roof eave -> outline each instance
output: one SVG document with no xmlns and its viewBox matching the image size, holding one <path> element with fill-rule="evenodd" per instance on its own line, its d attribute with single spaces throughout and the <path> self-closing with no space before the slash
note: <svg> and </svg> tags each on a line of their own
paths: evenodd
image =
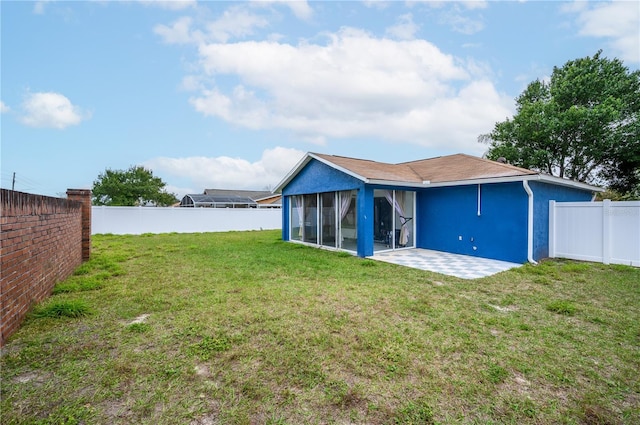
<svg viewBox="0 0 640 425">
<path fill-rule="evenodd" d="M 272 191 L 272 193 L 281 193 L 283 188 L 287 186 L 300 171 L 313 159 L 314 159 L 320 162 L 345 174 L 349 175 L 366 183 L 368 179 L 354 172 L 316 155 L 312 153 L 307 153 L 298 163 Z"/>
<path fill-rule="evenodd" d="M 307 153 L 298 163 L 273 190 L 272 193 L 281 193 L 282 189 L 287 186 L 300 171 L 313 159 L 341 172 L 360 180 L 367 184 L 415 188 L 438 187 L 456 186 L 480 184 L 488 184 L 527 181 L 537 181 L 596 192 L 604 192 L 602 188 L 584 183 L 553 176 L 542 174 L 527 174 L 511 176 L 479 178 L 473 179 L 430 183 L 429 181 L 419 182 L 398 181 L 379 179 L 369 179 L 312 153 Z"/>
<path fill-rule="evenodd" d="M 312 158 L 311 158 L 309 153 L 307 153 L 285 177 L 280 181 L 272 191 L 273 194 L 281 193 L 283 188 L 298 174 L 300 170 L 310 162 Z"/>
<path fill-rule="evenodd" d="M 541 174 L 532 174 L 528 175 L 524 175 L 499 177 L 480 178 L 474 179 L 432 183 L 428 182 L 424 182 L 420 187 L 442 187 L 467 185 L 503 183 L 525 181 L 539 181 L 584 190 L 588 190 L 594 192 L 603 192 L 604 189 L 588 184 L 562 178 Z"/>
<path fill-rule="evenodd" d="M 364 181 L 367 184 L 377 185 L 392 186 L 405 187 L 418 188 L 422 188 L 426 186 L 423 182 L 418 182 L 396 181 L 391 180 L 373 179 L 368 179 Z"/>
</svg>

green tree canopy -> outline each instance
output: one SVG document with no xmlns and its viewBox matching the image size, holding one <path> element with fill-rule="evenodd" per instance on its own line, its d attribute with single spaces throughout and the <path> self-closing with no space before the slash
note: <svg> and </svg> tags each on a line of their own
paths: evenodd
<svg viewBox="0 0 640 425">
<path fill-rule="evenodd" d="M 166 184 L 158 177 L 153 176 L 152 170 L 148 170 L 141 166 L 133 166 L 126 170 L 113 170 L 107 169 L 94 181 L 92 199 L 93 205 L 121 206 L 134 206 L 151 204 L 158 206 L 170 206 L 178 201 L 174 194 L 166 192 L 165 188 Z"/>
<path fill-rule="evenodd" d="M 480 136 L 479 140 L 490 145 L 487 156 L 493 160 L 503 157 L 511 164 L 538 171 L 583 182 L 606 185 L 611 189 L 626 193 L 636 191 L 640 184 L 640 71 L 630 72 L 619 59 L 610 60 L 601 56 L 600 50 L 594 56 L 568 61 L 561 69 L 555 66 L 549 82 L 537 80 L 532 82 L 516 100 L 517 112 L 513 118 L 497 123 L 490 134 Z"/>
</svg>

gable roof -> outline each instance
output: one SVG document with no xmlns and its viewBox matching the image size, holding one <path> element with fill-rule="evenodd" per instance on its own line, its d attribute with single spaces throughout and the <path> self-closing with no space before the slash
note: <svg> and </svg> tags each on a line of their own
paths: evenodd
<svg viewBox="0 0 640 425">
<path fill-rule="evenodd" d="M 602 189 L 583 183 L 543 174 L 530 170 L 503 163 L 464 154 L 456 154 L 396 164 L 391 164 L 368 160 L 314 153 L 308 153 L 276 187 L 273 192 L 279 192 L 312 160 L 317 160 L 333 168 L 343 172 L 366 183 L 377 184 L 383 184 L 412 187 L 431 187 L 494 183 L 513 181 L 536 180 L 593 191 L 602 191 Z"/>
</svg>

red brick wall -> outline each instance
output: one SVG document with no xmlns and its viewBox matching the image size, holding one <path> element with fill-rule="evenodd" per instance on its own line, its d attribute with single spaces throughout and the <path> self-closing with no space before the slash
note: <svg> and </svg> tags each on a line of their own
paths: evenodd
<svg viewBox="0 0 640 425">
<path fill-rule="evenodd" d="M 49 296 L 55 284 L 69 276 L 83 262 L 83 243 L 90 245 L 90 215 L 89 219 L 89 236 L 83 237 L 83 209 L 83 201 L 55 198 L 0 189 L 0 332 L 0 346 L 4 345 L 5 341 L 18 327 L 31 306 Z M 88 210 L 90 214 L 90 191 L 78 191 L 89 198 Z M 86 259 L 89 252 L 86 247 Z"/>
</svg>

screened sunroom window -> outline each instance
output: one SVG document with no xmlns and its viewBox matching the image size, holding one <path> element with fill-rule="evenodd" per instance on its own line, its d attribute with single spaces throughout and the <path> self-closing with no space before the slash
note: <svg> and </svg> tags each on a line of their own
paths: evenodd
<svg viewBox="0 0 640 425">
<path fill-rule="evenodd" d="M 290 207 L 290 239 L 316 245 L 352 251 L 357 251 L 357 226 L 356 203 L 357 193 L 354 189 L 348 191 L 330 192 L 291 196 Z"/>
<path fill-rule="evenodd" d="M 297 240 L 301 242 L 304 223 L 303 218 L 303 198 L 300 194 L 295 196 L 291 196 L 291 201 L 290 203 L 291 207 L 290 218 L 291 216 L 290 225 L 290 240 Z"/>
</svg>

